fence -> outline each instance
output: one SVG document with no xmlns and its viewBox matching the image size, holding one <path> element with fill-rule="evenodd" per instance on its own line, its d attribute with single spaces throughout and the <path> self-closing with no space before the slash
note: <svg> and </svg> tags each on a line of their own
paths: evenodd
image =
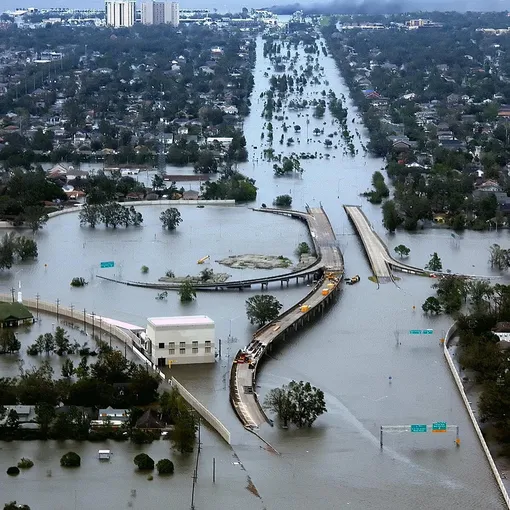
<svg viewBox="0 0 510 510">
<path fill-rule="evenodd" d="M 200 415 L 204 419 L 212 426 L 229 445 L 231 444 L 231 440 L 230 433 L 226 427 L 201 403 L 180 383 L 173 377 L 171 379 L 172 387 L 176 387 L 179 393 Z"/>
<path fill-rule="evenodd" d="M 448 350 L 448 345 L 450 341 L 455 335 L 457 328 L 456 322 L 449 329 L 445 337 L 443 348 L 444 355 L 465 406 L 481 445 L 484 451 L 495 478 L 507 507 L 510 509 L 510 498 L 486 442 L 470 404 L 464 389 L 464 387 L 452 358 Z"/>
</svg>

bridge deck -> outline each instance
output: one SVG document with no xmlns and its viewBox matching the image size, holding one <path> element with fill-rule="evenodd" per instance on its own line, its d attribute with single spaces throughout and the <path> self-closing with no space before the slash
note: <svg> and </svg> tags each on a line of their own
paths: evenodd
<svg viewBox="0 0 510 510">
<path fill-rule="evenodd" d="M 390 255 L 386 246 L 378 235 L 373 229 L 360 206 L 344 205 L 344 209 L 354 225 L 361 239 L 370 262 L 374 274 L 377 278 L 386 279 L 391 279 L 391 269 L 397 270 L 414 274 L 424 275 L 428 275 L 432 272 L 423 269 L 408 265 L 395 259 Z M 442 273 L 436 273 L 438 276 Z"/>
<path fill-rule="evenodd" d="M 346 212 L 352 221 L 361 239 L 370 262 L 374 275 L 379 278 L 391 278 L 391 273 L 387 262 L 388 254 L 385 246 L 372 228 L 366 217 L 359 206 L 343 206 Z"/>
<path fill-rule="evenodd" d="M 257 427 L 267 420 L 261 408 L 255 390 L 255 380 L 258 363 L 271 343 L 288 332 L 299 327 L 320 309 L 321 311 L 338 291 L 344 267 L 342 255 L 337 245 L 335 235 L 327 216 L 322 208 L 310 208 L 308 212 L 307 219 L 320 263 L 321 268 L 325 274 L 308 295 L 302 300 L 279 316 L 276 320 L 260 329 L 255 333 L 251 342 L 236 358 L 232 368 L 231 381 L 231 398 L 233 406 L 244 425 L 250 427 Z M 239 359 L 245 355 L 250 362 L 238 363 Z M 301 312 L 301 304 L 310 306 L 307 312 Z M 327 293 L 323 294 L 327 283 L 331 283 Z"/>
</svg>

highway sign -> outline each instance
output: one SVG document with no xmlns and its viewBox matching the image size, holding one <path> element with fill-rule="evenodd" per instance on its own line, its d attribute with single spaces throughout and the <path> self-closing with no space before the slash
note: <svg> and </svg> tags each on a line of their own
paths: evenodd
<svg viewBox="0 0 510 510">
<path fill-rule="evenodd" d="M 115 266 L 115 265 L 114 261 L 104 261 L 106 262 L 101 262 L 100 265 L 101 268 L 111 268 Z"/>
<path fill-rule="evenodd" d="M 430 335 L 433 334 L 433 329 L 424 329 L 426 330 L 422 330 L 422 334 L 426 335 L 426 334 Z"/>
<path fill-rule="evenodd" d="M 415 432 L 418 433 L 423 432 L 427 432 L 427 425 L 425 424 L 411 424 L 410 427 L 411 432 Z"/>
<path fill-rule="evenodd" d="M 433 329 L 425 329 L 423 330 L 417 329 L 413 330 L 409 330 L 409 334 L 412 335 L 421 335 L 421 334 L 425 335 L 429 335 L 433 334 Z"/>
<path fill-rule="evenodd" d="M 447 426 L 446 422 L 436 422 L 432 424 L 432 432 L 446 432 L 447 430 Z"/>
<path fill-rule="evenodd" d="M 410 330 L 409 333 L 411 335 L 419 335 L 423 332 L 420 330 Z"/>
</svg>

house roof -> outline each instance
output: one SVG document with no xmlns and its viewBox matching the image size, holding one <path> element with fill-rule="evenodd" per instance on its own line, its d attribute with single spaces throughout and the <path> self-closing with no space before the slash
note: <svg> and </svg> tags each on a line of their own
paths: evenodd
<svg viewBox="0 0 510 510">
<path fill-rule="evenodd" d="M 6 321 L 10 319 L 20 320 L 33 318 L 32 313 L 23 304 L 16 302 L 12 303 L 4 302 L 0 302 L 0 322 Z"/>
<path fill-rule="evenodd" d="M 153 429 L 158 428 L 163 428 L 164 425 L 159 421 L 155 414 L 153 410 L 149 409 L 137 420 L 135 427 L 138 428 L 146 428 Z"/>
</svg>

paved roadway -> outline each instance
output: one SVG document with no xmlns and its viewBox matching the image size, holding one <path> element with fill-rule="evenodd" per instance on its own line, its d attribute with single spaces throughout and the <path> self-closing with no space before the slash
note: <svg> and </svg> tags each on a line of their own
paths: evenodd
<svg viewBox="0 0 510 510">
<path fill-rule="evenodd" d="M 337 245 L 336 238 L 328 218 L 324 211 L 322 208 L 308 208 L 307 220 L 316 249 L 320 264 L 326 275 L 321 279 L 307 296 L 282 314 L 276 320 L 260 329 L 255 333 L 251 342 L 243 351 L 250 363 L 237 363 L 238 356 L 234 362 L 233 387 L 234 398 L 232 402 L 244 425 L 251 428 L 257 428 L 267 420 L 257 401 L 257 396 L 252 392 L 256 387 L 255 381 L 257 366 L 269 345 L 280 335 L 287 330 L 291 330 L 301 322 L 305 314 L 301 311 L 301 305 L 307 305 L 311 308 L 305 313 L 312 314 L 313 310 L 325 303 L 337 290 L 343 274 L 343 257 Z M 323 294 L 323 290 L 329 285 L 329 293 Z"/>
<path fill-rule="evenodd" d="M 355 206 L 345 205 L 344 208 L 347 214 L 352 221 L 361 239 L 370 262 L 374 274 L 378 279 L 383 281 L 392 279 L 391 269 L 399 270 L 405 272 L 422 275 L 428 275 L 433 272 L 405 264 L 395 259 L 390 255 L 386 246 L 372 227 L 360 206 Z M 437 275 L 443 274 L 436 271 Z"/>
<path fill-rule="evenodd" d="M 391 279 L 391 272 L 387 262 L 388 253 L 385 246 L 372 228 L 366 217 L 359 206 L 344 206 L 345 211 L 352 221 L 361 239 L 370 262 L 374 275 L 378 278 L 387 279 Z"/>
</svg>

